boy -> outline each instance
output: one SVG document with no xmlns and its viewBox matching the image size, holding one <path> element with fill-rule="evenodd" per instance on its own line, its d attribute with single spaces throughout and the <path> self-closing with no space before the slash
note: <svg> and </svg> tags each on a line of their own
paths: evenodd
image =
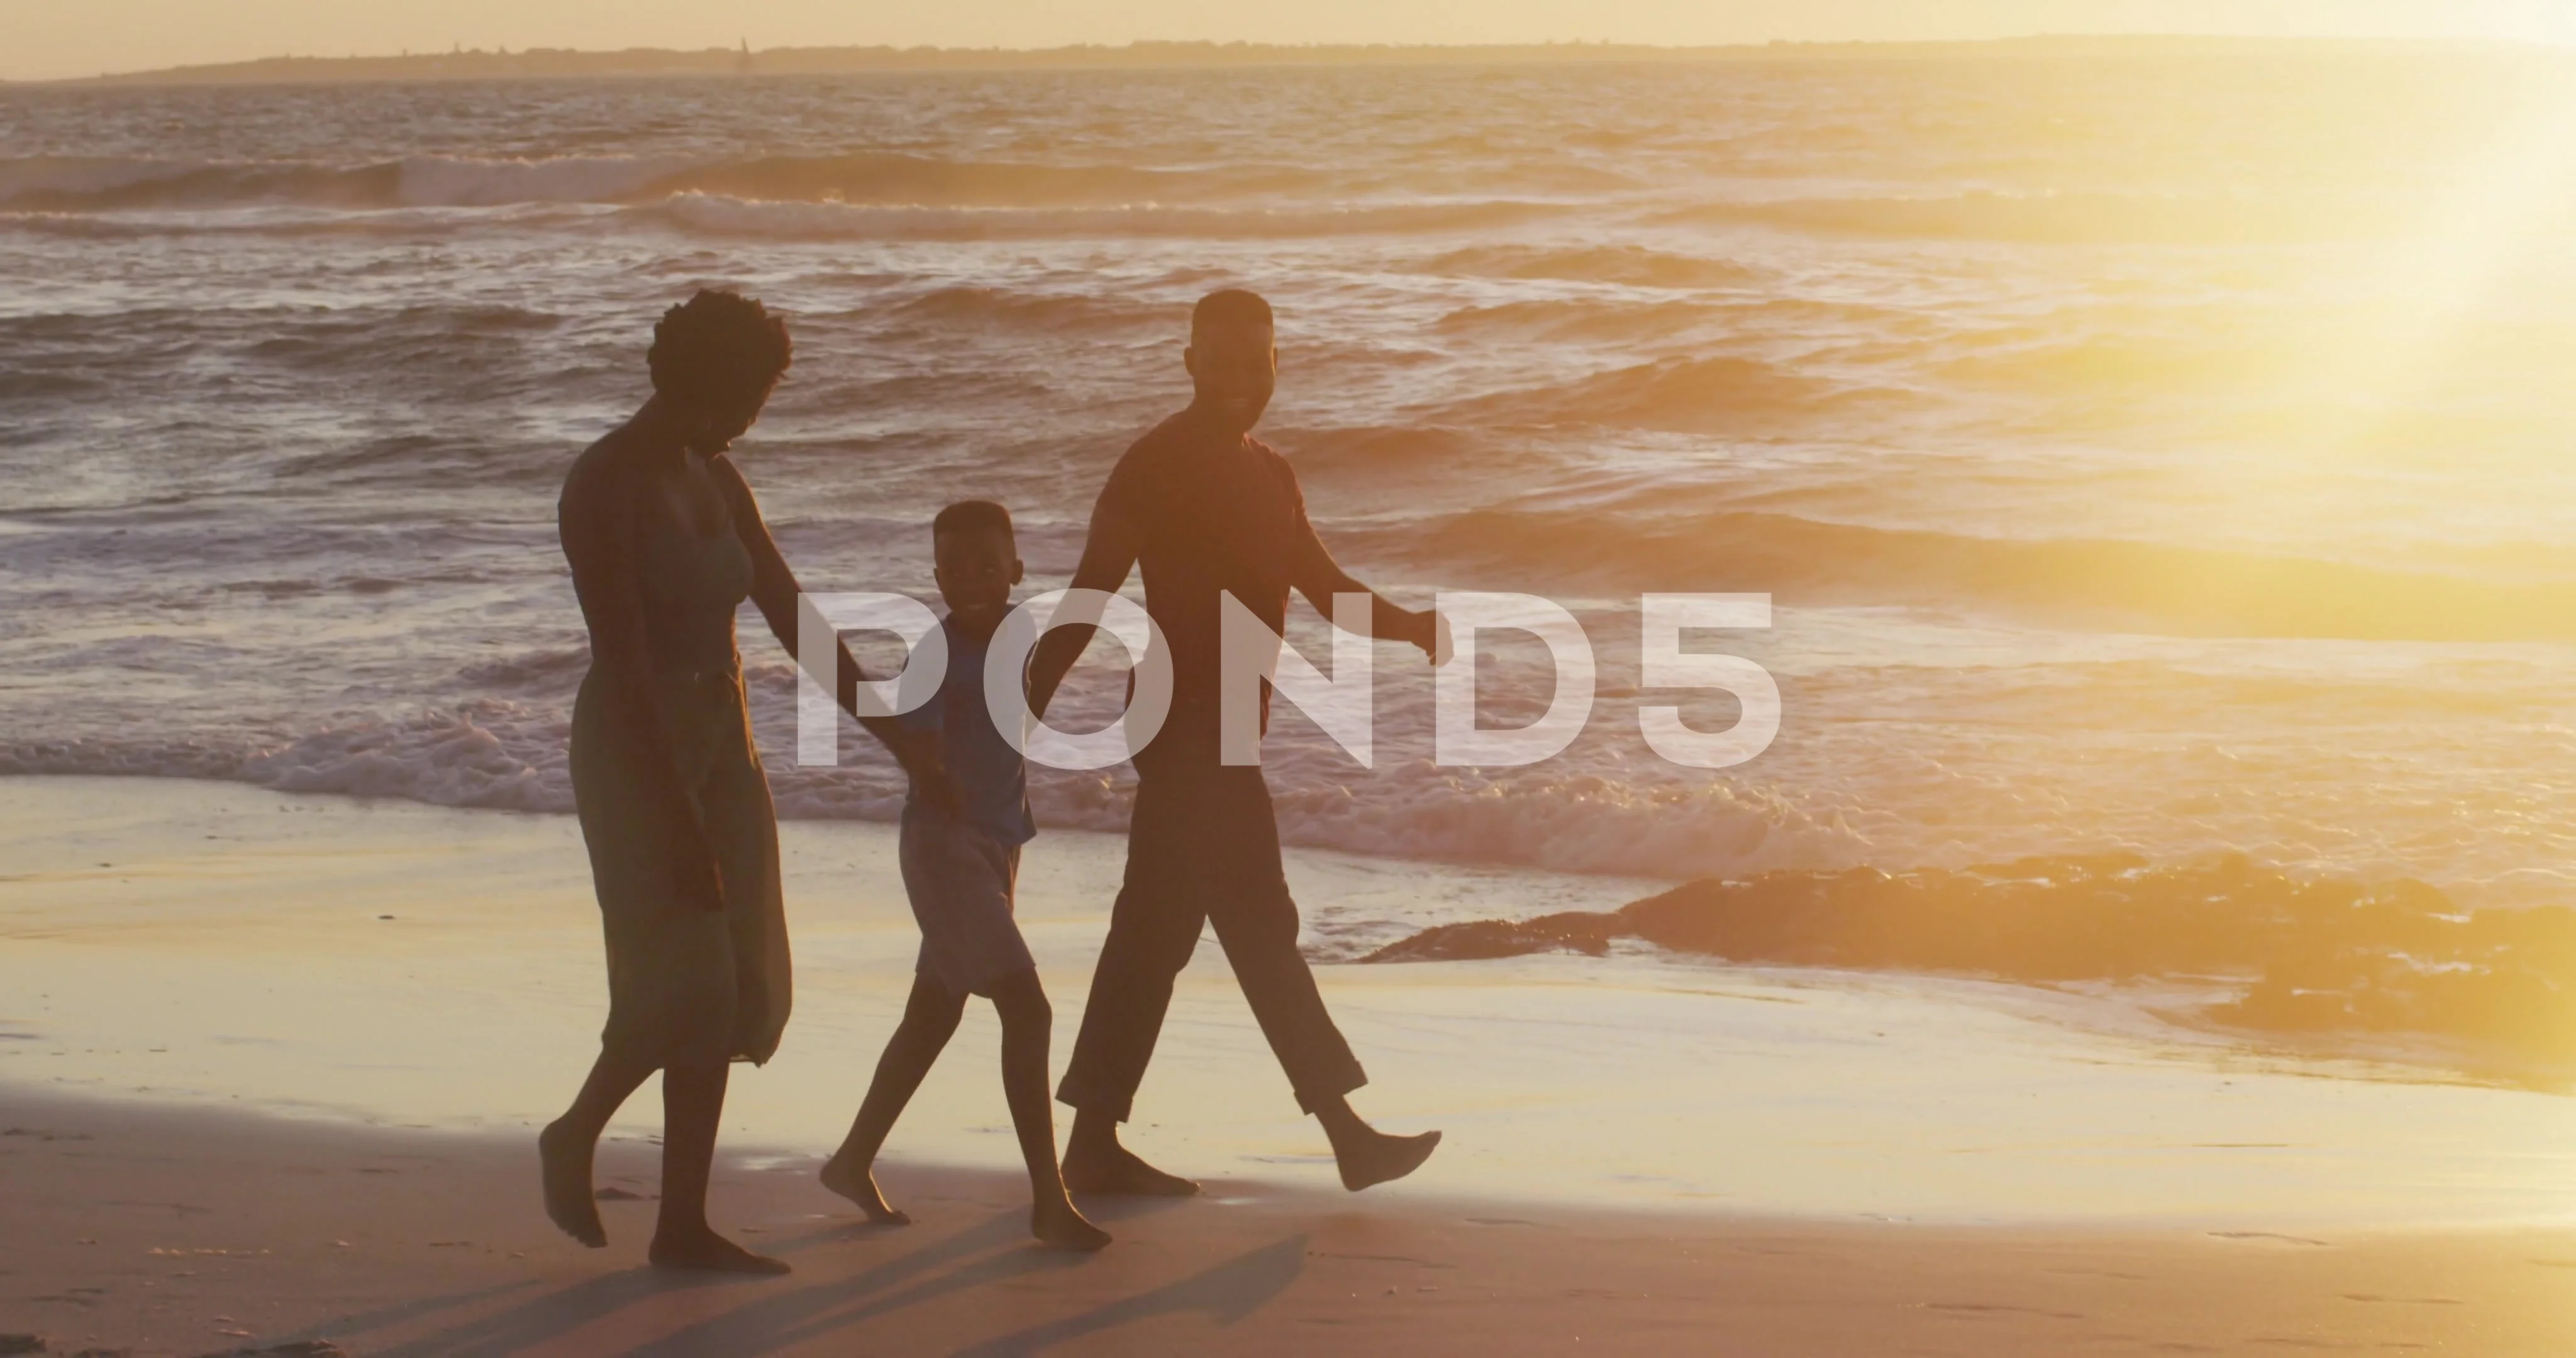
<svg viewBox="0 0 2576 1358">
<path fill-rule="evenodd" d="M 1036 833 L 1026 800 L 1025 760 L 995 727 L 984 698 L 985 657 L 992 636 L 1011 608 L 1011 590 L 1023 579 L 1011 519 L 1002 505 L 968 500 L 943 509 L 932 522 L 936 583 L 950 612 L 942 624 L 948 647 L 947 674 L 931 702 L 897 720 L 937 735 L 941 758 L 954 786 L 954 809 L 947 809 L 916 780 L 901 817 L 900 865 L 908 897 L 923 935 L 914 988 L 847 1138 L 820 1174 L 825 1187 L 859 1205 L 876 1224 L 907 1225 L 909 1217 L 887 1205 L 872 1178 L 872 1163 L 893 1123 L 960 1022 L 969 994 L 990 997 L 1001 1019 L 1003 1085 L 1033 1189 L 1032 1233 L 1050 1248 L 1088 1251 L 1106 1246 L 1112 1237 L 1082 1216 L 1067 1197 L 1056 1155 L 1048 1085 L 1051 1012 L 1030 954 L 1011 914 L 1020 847 Z"/>
</svg>

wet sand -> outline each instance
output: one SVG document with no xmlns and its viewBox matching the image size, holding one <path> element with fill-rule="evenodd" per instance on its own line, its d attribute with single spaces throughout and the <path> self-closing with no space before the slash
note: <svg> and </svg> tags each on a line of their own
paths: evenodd
<svg viewBox="0 0 2576 1358">
<path fill-rule="evenodd" d="M 604 1202 L 612 1247 L 582 1251 L 543 1223 L 525 1137 L 379 1129 L 9 1092 L 0 1165 L 10 1224 L 0 1248 L 0 1331 L 39 1333 L 60 1353 L 92 1346 L 180 1356 L 327 1339 L 353 1355 L 600 1354 L 1567 1352 L 1774 1354 L 2155 1354 L 2316 1350 L 2556 1355 L 2576 1344 L 2576 1234 L 2560 1231 L 2254 1233 L 1842 1224 L 1399 1196 L 1350 1197 L 1219 1180 L 1200 1201 L 1098 1209 L 1120 1241 L 1097 1257 L 1036 1251 L 1025 1238 L 1025 1188 L 1006 1174 L 895 1164 L 885 1180 L 919 1220 L 911 1228 L 871 1228 L 812 1183 L 810 1156 L 730 1157 L 715 1190 L 721 1222 L 798 1269 L 782 1280 L 687 1279 L 641 1268 L 653 1193 L 652 1148 L 629 1140 L 606 1148 L 600 1183 L 640 1198 Z"/>
<path fill-rule="evenodd" d="M 799 952 L 799 1013 L 778 1059 L 735 1080 L 716 1219 L 799 1269 L 783 1282 L 676 1282 L 643 1272 L 658 1101 L 633 1100 L 601 1162 L 613 1248 L 592 1254 L 554 1235 L 535 1200 L 532 1136 L 586 1067 L 602 1008 L 596 923 L 571 822 L 165 780 L 0 779 L 0 1153 L 0 1334 L 179 1357 L 314 1337 L 359 1354 L 1175 1351 L 1675 1351 L 1761 1354 L 2229 1352 L 2283 1347 L 2495 1354 L 2576 1352 L 2576 1099 L 2244 1049 L 2091 996 L 1965 981 L 1567 955 L 1457 964 L 1321 966 L 1322 986 L 1374 1076 L 1358 1105 L 1394 1131 L 1440 1126 L 1449 1139 L 1420 1175 L 1355 1198 L 1337 1190 L 1319 1132 L 1298 1115 L 1213 945 L 1186 971 L 1130 1140 L 1210 1188 L 1203 1200 L 1100 1213 L 1121 1240 L 1096 1260 L 1065 1260 L 1028 1249 L 989 1013 L 975 1013 L 892 1137 L 884 1182 L 919 1225 L 877 1232 L 812 1183 L 901 1004 L 916 938 L 895 883 L 889 826 L 788 824 L 783 846 Z M 1298 854 L 1289 868 L 1330 957 L 1431 919 L 1615 906 L 1635 885 Z M 1030 851 L 1022 910 L 1066 1042 L 1075 1027 L 1120 860 L 1113 838 L 1047 834 Z"/>
<path fill-rule="evenodd" d="M 1559 1205 L 1970 1224 L 2139 1222 L 2265 1231 L 2576 1222 L 2576 1099 L 2525 1090 L 2428 1083 L 2423 1071 L 2269 1056 L 2092 996 L 1963 980 L 1719 964 L 1708 960 L 1554 955 L 1468 963 L 1320 966 L 1320 984 L 1373 1079 L 1355 1104 L 1393 1131 L 1441 1127 L 1449 1139 L 1423 1173 L 1395 1190 L 1552 1201 Z M 571 818 L 456 811 L 173 780 L 0 779 L 0 1085 L 242 1107 L 351 1121 L 526 1134 L 559 1111 L 589 1063 L 605 1008 L 595 908 Z M 918 935 L 900 894 L 887 825 L 787 823 L 782 842 L 797 963 L 797 1012 L 778 1057 L 733 1081 L 725 1143 L 822 1152 L 839 1140 L 908 988 Z M 1213 942 L 1184 972 L 1130 1134 L 1140 1151 L 1187 1172 L 1337 1191 L 1322 1136 L 1297 1110 Z M 1309 911 L 1309 943 L 1362 951 L 1381 921 L 1615 907 L 1635 884 L 1295 853 L 1289 872 Z M 1122 860 L 1112 837 L 1049 833 L 1029 847 L 1020 915 L 1056 1007 L 1059 1070 L 1077 1026 Z M 921 1162 L 1000 1170 L 1017 1164 L 995 1072 L 999 1033 L 979 1004 L 895 1131 L 889 1152 Z M 659 1106 L 636 1098 L 618 1128 L 650 1134 Z"/>
</svg>

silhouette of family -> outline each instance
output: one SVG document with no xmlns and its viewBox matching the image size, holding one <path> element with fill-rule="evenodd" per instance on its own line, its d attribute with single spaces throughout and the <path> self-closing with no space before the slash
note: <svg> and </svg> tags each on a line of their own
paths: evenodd
<svg viewBox="0 0 2576 1358">
<path fill-rule="evenodd" d="M 1371 633 L 1438 654 L 1438 619 L 1380 599 L 1340 568 L 1312 529 L 1292 465 L 1251 434 L 1273 394 L 1277 364 L 1271 307 L 1253 292 L 1226 289 L 1197 303 L 1184 356 L 1194 398 L 1128 448 L 1100 492 L 1071 587 L 1115 593 L 1136 570 L 1174 682 L 1168 718 L 1133 760 L 1137 775 L 1125 873 L 1058 1099 L 1076 1111 L 1060 1165 L 1048 1092 L 1052 1011 L 1012 912 L 1020 850 L 1035 834 L 1020 743 L 998 729 L 984 699 L 985 660 L 1023 576 L 1008 508 L 982 499 L 948 505 L 929 524 L 948 665 L 930 701 L 897 717 L 861 716 L 857 686 L 868 678 L 845 646 L 821 683 L 900 762 L 910 782 L 898 839 L 900 872 L 922 939 L 913 988 L 847 1136 L 820 1173 L 823 1184 L 884 1225 L 909 1221 L 878 1192 L 872 1161 L 975 995 L 991 999 L 1001 1023 L 1003 1088 L 1032 1185 L 1031 1234 L 1049 1248 L 1093 1251 L 1111 1242 L 1070 1194 L 1182 1196 L 1199 1185 L 1149 1164 L 1119 1143 L 1181 971 L 1210 923 L 1301 1108 L 1320 1121 L 1351 1191 L 1408 1175 L 1433 1153 L 1440 1133 L 1396 1137 L 1369 1126 L 1347 1100 L 1366 1080 L 1297 947 L 1298 923 L 1263 770 L 1219 757 L 1221 610 L 1228 595 L 1279 635 L 1292 590 L 1332 619 L 1334 595 L 1368 594 Z M 609 1119 L 650 1075 L 663 1075 L 663 1189 L 649 1257 L 656 1266 L 760 1274 L 789 1270 L 718 1235 L 706 1218 L 707 1189 L 731 1063 L 764 1063 L 779 1045 L 793 997 L 774 812 L 748 721 L 733 619 L 747 598 L 794 656 L 800 591 L 727 448 L 754 423 L 792 358 L 786 326 L 755 300 L 707 289 L 662 317 L 648 357 L 653 396 L 573 463 L 559 503 L 560 534 L 592 648 L 572 719 L 569 767 L 606 936 L 611 1007 L 596 1061 L 569 1109 L 540 1134 L 544 1200 L 552 1221 L 588 1246 L 607 1243 L 592 1191 L 592 1152 Z M 1028 710 L 1040 719 L 1095 629 L 1072 623 L 1040 637 L 1024 668 Z"/>
</svg>

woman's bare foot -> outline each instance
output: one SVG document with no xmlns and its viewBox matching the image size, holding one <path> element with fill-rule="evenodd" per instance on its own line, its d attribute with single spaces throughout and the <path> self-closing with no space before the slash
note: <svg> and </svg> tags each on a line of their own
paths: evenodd
<svg viewBox="0 0 2576 1358">
<path fill-rule="evenodd" d="M 1341 1179 L 1347 1190 L 1357 1192 L 1374 1185 L 1404 1177 L 1423 1165 L 1441 1141 L 1441 1132 L 1433 1131 L 1411 1136 L 1395 1136 L 1365 1128 L 1336 1140 L 1334 1146 Z"/>
<path fill-rule="evenodd" d="M 1160 1171 L 1111 1140 L 1104 1149 L 1080 1145 L 1069 1147 L 1062 1164 L 1062 1176 L 1066 1187 L 1073 1192 L 1107 1195 L 1179 1197 L 1197 1195 L 1201 1188 L 1196 1182 Z"/>
<path fill-rule="evenodd" d="M 793 1270 L 783 1261 L 755 1254 L 702 1226 L 673 1234 L 657 1232 L 648 1252 L 649 1262 L 657 1268 L 757 1275 L 785 1275 Z"/>
<path fill-rule="evenodd" d="M 1080 1252 L 1097 1251 L 1112 1242 L 1110 1234 L 1085 1218 L 1067 1197 L 1040 1198 L 1033 1207 L 1031 1222 L 1032 1235 L 1048 1249 Z"/>
<path fill-rule="evenodd" d="M 820 1181 L 827 1189 L 859 1206 L 872 1224 L 887 1226 L 911 1225 L 911 1217 L 887 1204 L 872 1176 L 872 1165 L 836 1155 L 824 1165 L 820 1173 Z"/>
<path fill-rule="evenodd" d="M 557 1122 L 542 1130 L 539 1140 L 544 1201 L 549 1218 L 569 1236 L 591 1248 L 604 1248 L 608 1242 L 592 1191 L 592 1154 L 595 1144 L 586 1142 Z"/>
</svg>

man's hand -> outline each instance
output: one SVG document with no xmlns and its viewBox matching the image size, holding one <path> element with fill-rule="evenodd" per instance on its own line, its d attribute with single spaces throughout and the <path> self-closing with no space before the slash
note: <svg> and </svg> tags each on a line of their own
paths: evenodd
<svg viewBox="0 0 2576 1358">
<path fill-rule="evenodd" d="M 1404 638 L 1423 651 L 1435 667 L 1446 665 L 1455 651 L 1449 626 L 1435 609 L 1425 609 L 1411 615 L 1412 624 Z"/>
</svg>

